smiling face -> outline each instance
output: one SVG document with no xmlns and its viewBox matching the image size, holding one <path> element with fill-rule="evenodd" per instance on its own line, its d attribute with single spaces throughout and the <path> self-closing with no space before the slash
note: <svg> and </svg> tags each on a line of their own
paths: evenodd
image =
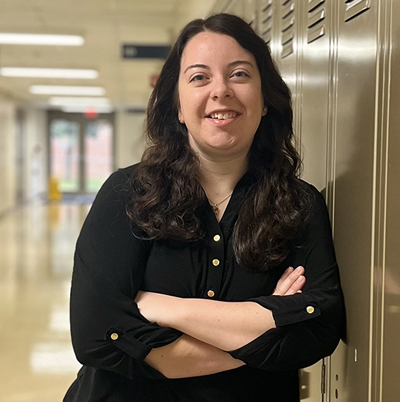
<svg viewBox="0 0 400 402">
<path fill-rule="evenodd" d="M 262 94 L 260 74 L 254 56 L 248 51 L 241 47 L 235 39 L 229 36 L 206 31 L 198 34 L 189 40 L 182 54 L 178 87 L 180 109 L 179 110 L 179 120 L 187 126 L 190 145 L 195 152 L 208 158 L 229 158 L 247 155 L 263 114 L 264 103 Z"/>
</svg>

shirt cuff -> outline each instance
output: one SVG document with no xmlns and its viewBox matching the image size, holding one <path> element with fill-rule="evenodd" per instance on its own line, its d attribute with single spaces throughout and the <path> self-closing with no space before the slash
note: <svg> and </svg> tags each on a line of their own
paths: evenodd
<svg viewBox="0 0 400 402">
<path fill-rule="evenodd" d="M 290 296 L 262 296 L 248 300 L 258 303 L 263 307 L 271 310 L 274 318 L 276 327 L 280 327 L 315 318 L 321 315 L 320 308 L 316 302 L 312 300 L 308 300 L 302 293 Z"/>
</svg>

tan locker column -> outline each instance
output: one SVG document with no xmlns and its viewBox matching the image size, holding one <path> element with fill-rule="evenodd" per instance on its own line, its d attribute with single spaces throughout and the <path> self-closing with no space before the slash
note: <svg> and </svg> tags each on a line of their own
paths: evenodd
<svg viewBox="0 0 400 402">
<path fill-rule="evenodd" d="M 303 27 L 301 40 L 303 49 L 302 67 L 301 86 L 302 90 L 301 97 L 302 108 L 301 127 L 302 154 L 304 163 L 304 179 L 315 185 L 320 191 L 327 187 L 326 179 L 328 120 L 330 77 L 330 20 L 332 11 L 330 5 L 331 1 L 320 0 L 308 3 L 303 13 Z"/>
<path fill-rule="evenodd" d="M 342 343 L 338 351 L 332 356 L 331 391 L 331 401 L 352 402 L 369 402 L 369 397 L 371 380 L 370 376 L 373 321 L 374 286 L 373 282 L 374 268 L 373 254 L 374 250 L 375 177 L 375 151 L 376 139 L 375 124 L 377 37 L 378 2 L 371 2 L 371 8 L 368 1 L 350 1 L 340 0 L 337 19 L 338 43 L 337 87 L 337 115 L 335 137 L 336 146 L 334 206 L 333 215 L 335 245 L 345 294 L 347 313 L 347 333 L 346 346 Z"/>
<path fill-rule="evenodd" d="M 329 98 L 330 80 L 330 37 L 331 33 L 330 24 L 332 10 L 330 0 L 316 0 L 309 2 L 302 2 L 301 18 L 298 41 L 298 56 L 302 59 L 298 62 L 297 89 L 298 87 L 296 107 L 302 106 L 297 117 L 297 123 L 300 128 L 301 152 L 304 163 L 303 178 L 314 185 L 321 191 L 327 187 L 327 151 L 332 151 L 327 149 L 328 140 L 328 127 L 330 102 Z M 322 384 L 321 371 L 326 368 L 320 363 L 301 371 L 302 399 L 307 402 L 317 402 L 321 401 L 326 390 L 325 380 Z M 300 5 L 301 1 L 297 1 L 296 8 Z"/>
<path fill-rule="evenodd" d="M 315 0 L 310 8 L 309 2 L 289 0 L 275 0 L 274 7 L 276 14 L 274 21 L 277 29 L 273 30 L 276 37 L 271 40 L 273 53 L 281 73 L 292 92 L 294 112 L 294 120 L 293 124 L 296 137 L 299 143 L 303 145 L 302 153 L 307 152 L 305 156 L 305 180 L 315 184 L 321 191 L 325 186 L 325 174 L 326 156 L 325 152 L 327 117 L 327 104 L 328 100 L 327 89 L 328 61 L 329 49 L 315 54 L 314 50 L 318 42 L 314 43 L 314 48 L 306 47 L 308 39 L 309 9 L 319 12 L 319 7 L 315 8 Z M 322 400 L 321 389 L 321 379 L 322 361 L 316 364 L 300 371 L 301 400 L 307 402 L 318 402 Z M 308 58 L 304 59 L 305 52 L 310 52 L 310 57 L 318 57 L 318 61 L 312 61 Z M 319 26 L 319 19 L 313 26 Z M 318 79 L 326 82 L 322 85 Z M 304 95 L 308 101 L 306 106 Z"/>
<path fill-rule="evenodd" d="M 400 1 L 387 1 L 382 8 L 382 15 L 381 19 L 384 23 L 385 29 L 383 33 L 386 37 L 386 43 L 393 45 L 385 47 L 391 50 L 391 60 L 387 57 L 388 65 L 386 77 L 390 77 L 389 84 L 390 104 L 387 102 L 390 120 L 386 137 L 383 142 L 382 152 L 387 155 L 383 165 L 387 173 L 386 202 L 386 238 L 384 244 L 385 257 L 384 262 L 384 280 L 383 284 L 384 296 L 383 347 L 382 374 L 382 385 L 381 402 L 397 402 L 400 398 L 400 383 L 399 379 L 400 369 L 400 349 L 399 345 L 400 323 L 400 137 L 399 133 L 400 121 L 400 115 L 399 111 L 400 105 L 400 78 L 399 74 L 400 62 L 400 40 L 399 36 L 400 18 Z M 386 123 L 384 118 L 382 123 Z"/>
</svg>

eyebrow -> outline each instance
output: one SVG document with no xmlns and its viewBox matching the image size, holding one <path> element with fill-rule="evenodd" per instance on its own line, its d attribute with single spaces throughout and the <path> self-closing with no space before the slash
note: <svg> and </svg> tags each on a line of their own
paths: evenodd
<svg viewBox="0 0 400 402">
<path fill-rule="evenodd" d="M 237 60 L 239 61 L 235 61 L 228 64 L 228 67 L 232 67 L 237 65 L 244 64 L 250 65 L 253 69 L 254 68 L 253 64 L 251 62 L 244 60 Z M 184 74 L 190 69 L 199 68 L 210 69 L 210 67 L 206 65 L 202 64 L 194 64 L 189 66 L 184 70 Z"/>
<path fill-rule="evenodd" d="M 230 67 L 237 65 L 244 64 L 250 65 L 253 69 L 254 68 L 253 64 L 251 62 L 244 60 L 237 60 L 239 61 L 235 61 L 228 64 L 229 68 Z"/>
<path fill-rule="evenodd" d="M 209 69 L 211 68 L 203 64 L 194 64 L 189 66 L 184 70 L 184 74 L 190 69 L 196 68 L 200 68 Z"/>
</svg>

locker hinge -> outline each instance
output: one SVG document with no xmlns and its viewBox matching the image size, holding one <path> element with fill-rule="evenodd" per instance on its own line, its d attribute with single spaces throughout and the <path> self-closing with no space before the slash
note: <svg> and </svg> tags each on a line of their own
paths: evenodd
<svg viewBox="0 0 400 402">
<path fill-rule="evenodd" d="M 321 394 L 325 394 L 326 390 L 326 366 L 323 360 L 321 368 Z"/>
</svg>

